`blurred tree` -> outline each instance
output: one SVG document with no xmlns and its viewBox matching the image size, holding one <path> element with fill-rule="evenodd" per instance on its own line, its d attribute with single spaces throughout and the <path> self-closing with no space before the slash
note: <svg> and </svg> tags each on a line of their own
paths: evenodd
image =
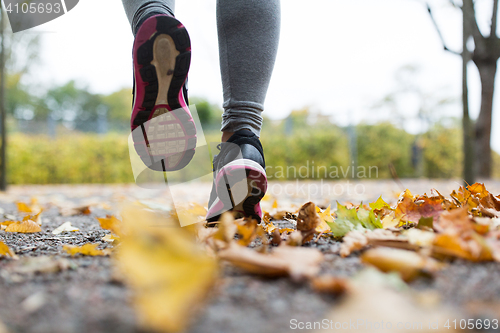
<svg viewBox="0 0 500 333">
<path fill-rule="evenodd" d="M 7 114 L 13 114 L 19 105 L 23 104 L 24 112 L 33 112 L 31 107 L 25 107 L 33 100 L 25 94 L 25 90 L 20 89 L 22 79 L 37 62 L 39 58 L 39 47 L 40 39 L 38 35 L 21 33 L 14 34 L 10 29 L 6 29 L 6 23 L 7 19 L 2 7 L 0 10 L 0 17 L 1 21 L 0 34 L 1 41 L 0 80 L 0 104 L 2 145 L 0 149 L 0 157 L 1 161 L 0 172 L 0 189 L 5 191 L 6 183 L 6 166 L 7 162 L 6 157 L 7 135 L 6 122 Z"/>
<path fill-rule="evenodd" d="M 130 117 L 132 105 L 132 101 L 133 97 L 131 88 L 124 88 L 108 95 L 102 97 L 103 104 L 108 107 L 108 111 L 107 115 L 109 121 L 130 121 Z"/>
<path fill-rule="evenodd" d="M 465 142 L 465 155 L 464 160 L 475 160 L 477 164 L 477 172 L 479 177 L 490 178 L 492 169 L 492 152 L 490 143 L 491 139 L 492 117 L 492 112 L 495 83 L 495 77 L 497 69 L 497 62 L 500 57 L 500 39 L 497 33 L 498 5 L 498 0 L 492 0 L 491 24 L 487 33 L 480 32 L 477 15 L 476 14 L 473 0 L 463 0 L 461 5 L 453 0 L 450 1 L 452 5 L 462 10 L 463 18 L 463 52 L 456 52 L 451 50 L 447 47 L 436 23 L 433 18 L 434 23 L 437 28 L 445 50 L 461 55 L 465 64 L 471 59 L 478 69 L 481 82 L 481 101 L 480 112 L 475 125 L 475 156 L 470 156 L 472 148 L 468 142 Z M 469 134 L 471 125 L 465 117 L 464 120 L 464 140 Z M 473 50 L 468 50 L 467 45 L 470 37 L 472 37 L 474 46 Z M 464 103 L 464 117 L 468 112 L 467 105 Z M 464 87 L 466 87 L 466 70 L 463 69 L 464 73 Z M 432 19 L 433 17 L 429 6 L 428 7 Z M 463 101 L 467 102 L 466 96 Z M 467 170 L 471 167 L 466 165 Z"/>
<path fill-rule="evenodd" d="M 107 113 L 108 109 L 104 103 L 101 95 L 90 93 L 86 87 L 79 87 L 76 82 L 72 80 L 61 86 L 50 89 L 46 95 L 45 102 L 48 110 L 50 110 L 48 121 L 62 122 L 63 125 L 69 129 L 75 129 L 83 131 L 97 131 L 97 120 L 99 113 Z"/>
<path fill-rule="evenodd" d="M 190 105 L 195 105 L 201 123 L 204 128 L 211 129 L 220 126 L 221 120 L 222 112 L 221 108 L 216 105 L 212 104 L 204 98 L 198 97 L 193 97 L 189 99 Z"/>
</svg>

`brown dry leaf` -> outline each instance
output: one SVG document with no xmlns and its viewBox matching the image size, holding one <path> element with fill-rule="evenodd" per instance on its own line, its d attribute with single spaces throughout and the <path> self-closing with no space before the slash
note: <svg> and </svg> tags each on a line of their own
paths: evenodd
<svg viewBox="0 0 500 333">
<path fill-rule="evenodd" d="M 376 246 L 380 246 L 396 248 L 408 250 L 417 250 L 420 246 L 415 246 L 409 243 L 407 237 L 399 233 L 399 231 L 395 232 L 383 229 L 374 229 L 376 230 L 353 231 L 349 232 L 343 239 L 340 250 L 340 255 L 343 257 L 349 256 L 353 251 L 363 250 L 367 245 Z"/>
<path fill-rule="evenodd" d="M 469 216 L 467 208 L 460 208 L 443 213 L 433 227 L 440 233 L 435 238 L 433 242 L 433 254 L 437 256 L 450 256 L 462 258 L 473 261 L 488 261 L 493 260 L 493 255 L 490 247 L 485 239 L 477 231 L 484 232 L 484 226 L 476 224 L 473 219 Z"/>
<path fill-rule="evenodd" d="M 368 245 L 368 238 L 364 235 L 366 234 L 359 231 L 351 231 L 344 236 L 343 241 L 340 248 L 340 253 L 341 257 L 346 257 L 352 253 L 353 251 L 357 251 L 362 249 Z"/>
<path fill-rule="evenodd" d="M 18 258 L 16 254 L 4 243 L 1 240 L 0 242 L 0 257 L 2 256 L 6 256 L 11 258 L 16 259 Z"/>
<path fill-rule="evenodd" d="M 66 216 L 83 215 L 87 215 L 91 214 L 90 206 L 88 205 L 84 205 L 82 206 L 70 206 L 60 207 L 60 212 L 62 216 Z"/>
<path fill-rule="evenodd" d="M 466 238 L 461 238 L 460 235 L 447 233 L 437 235 L 434 240 L 432 249 L 435 256 L 450 256 L 457 257 L 473 261 L 490 261 L 494 259 L 492 251 L 486 240 L 481 236 L 473 232 Z"/>
<path fill-rule="evenodd" d="M 323 260 L 323 256 L 321 252 L 314 248 L 293 247 L 285 245 L 281 245 L 273 249 L 273 252 L 266 254 L 259 253 L 251 249 L 231 243 L 229 247 L 223 250 L 218 252 L 219 258 L 230 262 L 235 265 L 251 273 L 268 276 L 278 276 L 289 275 L 295 280 L 301 280 L 305 278 L 310 278 L 316 275 L 320 269 L 320 264 Z"/>
<path fill-rule="evenodd" d="M 331 276 L 322 275 L 322 276 L 314 277 L 311 282 L 311 285 L 314 290 L 318 292 L 332 294 L 336 296 L 340 296 L 348 293 L 351 287 L 349 282 L 346 278 L 342 278 Z"/>
<path fill-rule="evenodd" d="M 70 232 L 79 231 L 79 229 L 73 226 L 72 226 L 70 221 L 66 221 L 68 222 L 65 222 L 61 225 L 52 231 L 52 234 L 60 234 L 66 232 Z"/>
<path fill-rule="evenodd" d="M 108 215 L 107 214 L 106 218 L 97 218 L 102 228 L 105 229 L 112 231 L 113 233 L 117 235 L 121 235 L 122 231 L 122 221 L 121 221 L 114 216 Z"/>
<path fill-rule="evenodd" d="M 400 195 L 395 212 L 395 218 L 407 222 L 418 222 L 423 217 L 427 218 L 432 217 L 434 218 L 438 216 L 444 211 L 443 200 L 440 196 L 429 197 L 426 195 L 414 197 L 408 189 Z"/>
<path fill-rule="evenodd" d="M 140 324 L 144 329 L 163 332 L 176 332 L 183 331 L 192 317 L 196 316 L 196 308 L 200 306 L 214 282 L 217 275 L 217 265 L 214 259 L 206 254 L 197 243 L 192 232 L 179 227 L 179 222 L 171 218 L 163 218 L 162 223 L 169 227 L 158 227 L 158 219 L 162 218 L 150 211 L 139 209 L 133 206 L 128 206 L 121 214 L 124 226 L 128 232 L 121 237 L 121 244 L 116 253 L 117 265 L 124 276 L 124 281 L 134 292 L 134 302 Z"/>
<path fill-rule="evenodd" d="M 7 232 L 31 233 L 40 232 L 42 231 L 40 226 L 35 222 L 31 220 L 24 220 L 26 221 L 16 222 L 9 224 L 5 230 Z"/>
<path fill-rule="evenodd" d="M 294 231 L 292 232 L 291 232 L 286 241 L 286 245 L 291 246 L 301 246 L 303 243 L 304 238 L 303 237 L 302 233 L 299 231 Z"/>
<path fill-rule="evenodd" d="M 320 218 L 316 211 L 316 206 L 313 202 L 308 202 L 301 207 L 298 214 L 297 221 L 297 230 L 305 232 L 308 232 L 316 228 L 321 222 Z"/>
<path fill-rule="evenodd" d="M 412 280 L 423 273 L 433 273 L 441 269 L 443 265 L 432 259 L 411 251 L 384 247 L 380 247 L 368 250 L 361 255 L 362 262 L 373 265 L 383 272 L 398 272 L 403 280 L 408 282 Z"/>
<path fill-rule="evenodd" d="M 97 249 L 97 246 L 99 246 L 99 243 L 93 243 L 95 244 L 88 243 L 81 246 L 65 245 L 63 246 L 63 250 L 72 256 L 79 254 L 91 256 L 104 256 L 109 254 L 109 250 L 101 250 Z"/>
<path fill-rule="evenodd" d="M 272 237 L 271 243 L 274 245 L 280 245 L 282 240 L 281 241 L 281 236 L 278 230 L 279 229 L 274 229 L 272 236 Z"/>
</svg>

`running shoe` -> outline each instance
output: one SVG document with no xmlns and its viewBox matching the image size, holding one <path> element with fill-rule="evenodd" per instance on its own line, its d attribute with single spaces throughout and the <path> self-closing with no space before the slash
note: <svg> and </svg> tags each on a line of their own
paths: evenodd
<svg viewBox="0 0 500 333">
<path fill-rule="evenodd" d="M 267 179 L 265 169 L 265 161 L 262 146 L 257 136 L 249 130 L 241 130 L 236 132 L 225 142 L 218 145 L 220 153 L 214 157 L 213 165 L 214 179 L 212 190 L 209 201 L 207 217 L 208 222 L 217 221 L 223 212 L 228 211 L 234 211 L 236 218 L 243 217 L 252 217 L 260 222 L 262 217 L 262 211 L 260 207 L 260 202 L 267 190 Z"/>
<path fill-rule="evenodd" d="M 173 17 L 166 15 L 155 15 L 144 21 L 137 32 L 133 47 L 134 83 L 134 98 L 131 119 L 132 135 L 136 151 L 146 165 L 151 169 L 159 171 L 173 171 L 181 169 L 189 163 L 194 155 L 196 144 L 196 128 L 189 107 L 186 85 L 191 56 L 191 48 L 189 35 L 183 24 Z"/>
</svg>

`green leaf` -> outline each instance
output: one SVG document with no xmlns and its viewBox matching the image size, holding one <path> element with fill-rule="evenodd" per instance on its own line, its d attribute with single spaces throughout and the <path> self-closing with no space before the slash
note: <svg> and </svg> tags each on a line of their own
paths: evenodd
<svg viewBox="0 0 500 333">
<path fill-rule="evenodd" d="M 372 230 L 383 227 L 380 219 L 376 217 L 372 210 L 367 210 L 362 207 L 358 209 L 354 208 L 349 209 L 337 202 L 337 206 L 336 217 L 333 222 L 326 222 L 330 228 L 334 236 L 338 237 L 342 237 L 350 231 L 355 230 L 362 230 L 367 229 Z"/>
<path fill-rule="evenodd" d="M 421 217 L 418 222 L 417 228 L 420 229 L 424 229 L 424 227 L 431 228 L 432 230 L 433 226 L 433 218 L 432 216 L 430 217 Z"/>
<path fill-rule="evenodd" d="M 389 204 L 386 203 L 382 198 L 382 196 L 381 196 L 374 202 L 369 204 L 369 205 L 372 210 L 377 209 L 381 209 L 385 207 L 386 208 L 390 208 Z"/>
<path fill-rule="evenodd" d="M 360 207 L 357 213 L 359 219 L 363 225 L 366 229 L 372 230 L 383 227 L 380 218 L 376 217 L 372 209 L 369 211 L 361 207 Z"/>
</svg>

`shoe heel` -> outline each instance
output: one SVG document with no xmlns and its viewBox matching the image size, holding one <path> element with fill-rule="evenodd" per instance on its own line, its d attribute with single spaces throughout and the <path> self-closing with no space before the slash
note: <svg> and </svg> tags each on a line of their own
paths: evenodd
<svg viewBox="0 0 500 333">
<path fill-rule="evenodd" d="M 262 215 L 260 208 L 259 203 L 264 196 L 267 189 L 267 178 L 265 174 L 265 170 L 257 163 L 250 160 L 240 159 L 232 162 L 223 167 L 216 176 L 216 189 L 219 199 L 224 203 L 224 207 L 231 207 L 233 212 L 236 212 L 237 217 L 245 216 L 255 218 L 260 222 Z"/>
</svg>

